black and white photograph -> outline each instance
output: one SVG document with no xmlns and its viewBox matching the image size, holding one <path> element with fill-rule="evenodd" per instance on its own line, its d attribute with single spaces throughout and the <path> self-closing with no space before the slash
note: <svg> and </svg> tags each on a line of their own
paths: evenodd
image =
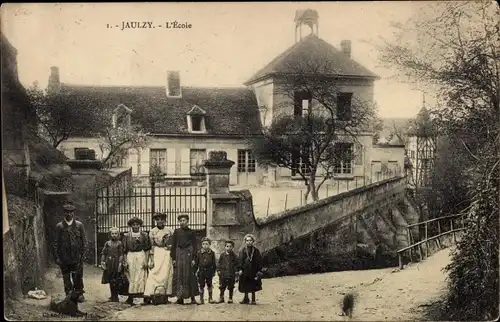
<svg viewBox="0 0 500 322">
<path fill-rule="evenodd" d="M 63 3 L 3 3 L 1 7 L 1 95 L 4 318 L 10 321 L 492 321 L 499 317 L 500 138 L 500 7 L 497 1 L 153 2 Z"/>
</svg>

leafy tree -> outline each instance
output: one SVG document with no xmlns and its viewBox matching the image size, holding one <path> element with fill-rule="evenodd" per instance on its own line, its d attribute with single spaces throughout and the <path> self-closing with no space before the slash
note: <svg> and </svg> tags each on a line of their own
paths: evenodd
<svg viewBox="0 0 500 322">
<path fill-rule="evenodd" d="M 381 59 L 392 66 L 397 67 L 403 76 L 421 84 L 427 84 L 438 92 L 439 108 L 433 111 L 440 133 L 448 142 L 448 148 L 438 151 L 441 161 L 455 157 L 453 165 L 455 171 L 435 173 L 434 181 L 441 175 L 441 182 L 449 181 L 460 195 L 445 194 L 441 185 L 442 210 L 454 200 L 462 199 L 466 201 L 462 208 L 467 217 L 469 224 L 463 237 L 453 254 L 451 263 L 447 268 L 449 275 L 449 291 L 445 302 L 448 318 L 458 320 L 492 319 L 498 315 L 499 292 L 498 267 L 499 224 L 500 136 L 499 104 L 500 100 L 500 47 L 498 36 L 500 31 L 498 6 L 491 1 L 427 3 L 406 24 L 398 26 L 395 41 L 384 41 Z"/>
<path fill-rule="evenodd" d="M 27 93 L 35 110 L 39 126 L 39 135 L 51 144 L 55 148 L 59 147 L 60 143 L 72 136 L 84 133 L 88 130 L 90 124 L 100 123 L 103 118 L 102 112 L 95 108 L 95 105 L 91 103 L 88 95 L 80 95 L 70 92 L 66 92 L 52 93 L 41 89 L 36 82 L 27 89 Z M 75 102 L 79 103 L 75 107 Z"/>
<path fill-rule="evenodd" d="M 342 163 L 351 163 L 354 156 L 353 152 L 359 153 L 363 151 L 352 151 L 337 143 L 348 142 L 352 143 L 354 147 L 358 146 L 358 134 L 370 128 L 375 117 L 375 105 L 354 94 L 345 104 L 341 102 L 342 79 L 335 76 L 336 71 L 327 57 L 320 57 L 316 60 L 296 62 L 287 66 L 290 74 L 284 78 L 275 80 L 275 90 L 284 98 L 281 103 L 275 105 L 271 125 L 263 130 L 262 136 L 251 139 L 249 143 L 258 161 L 262 164 L 282 167 L 290 169 L 302 178 L 307 188 L 304 198 L 306 202 L 310 193 L 313 200 L 318 200 L 318 191 L 327 180 L 332 179 Z"/>
</svg>

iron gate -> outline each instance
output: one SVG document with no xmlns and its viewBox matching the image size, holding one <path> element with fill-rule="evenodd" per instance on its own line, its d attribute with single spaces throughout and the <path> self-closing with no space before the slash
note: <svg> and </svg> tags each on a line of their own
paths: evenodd
<svg viewBox="0 0 500 322">
<path fill-rule="evenodd" d="M 194 187 L 153 187 L 131 187 L 125 190 L 106 187 L 98 189 L 96 193 L 96 231 L 99 233 L 107 233 L 111 227 L 117 227 L 122 232 L 128 231 L 127 221 L 133 217 L 138 217 L 142 219 L 144 223 L 142 230 L 148 230 L 153 226 L 152 214 L 156 212 L 162 212 L 167 214 L 166 226 L 174 228 L 178 228 L 177 218 L 178 214 L 185 213 L 189 215 L 190 219 L 190 227 L 194 230 L 206 230 L 207 204 L 207 192 L 206 188 Z"/>
</svg>

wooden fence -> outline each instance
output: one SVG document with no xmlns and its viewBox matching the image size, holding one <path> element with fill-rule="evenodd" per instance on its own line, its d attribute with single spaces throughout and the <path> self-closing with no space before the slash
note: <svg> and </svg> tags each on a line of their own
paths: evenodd
<svg viewBox="0 0 500 322">
<path fill-rule="evenodd" d="M 456 243 L 456 233 L 465 230 L 465 220 L 463 214 L 456 214 L 454 215 L 444 216 L 413 224 L 407 226 L 408 241 L 410 245 L 397 251 L 399 262 L 399 267 L 403 268 L 403 255 L 407 252 L 409 252 L 410 262 L 413 262 L 413 258 L 419 257 L 420 261 L 429 256 L 429 244 L 433 242 L 437 245 L 437 249 L 441 249 L 442 247 L 440 238 L 450 234 L 452 234 L 454 243 Z M 420 232 L 422 233 L 422 225 L 423 227 L 423 234 L 425 236 L 416 243 L 410 228 L 418 226 Z M 423 247 L 425 244 L 425 257 L 424 254 Z M 457 225 L 457 221 L 460 221 L 460 225 Z"/>
</svg>

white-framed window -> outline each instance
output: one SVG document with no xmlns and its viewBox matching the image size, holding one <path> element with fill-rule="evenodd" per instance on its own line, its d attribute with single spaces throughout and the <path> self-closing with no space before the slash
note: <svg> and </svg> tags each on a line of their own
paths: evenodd
<svg viewBox="0 0 500 322">
<path fill-rule="evenodd" d="M 194 105 L 192 109 L 187 113 L 187 118 L 188 128 L 189 132 L 194 133 L 206 133 L 205 118 L 206 112 L 198 106 Z"/>
<path fill-rule="evenodd" d="M 253 154 L 251 150 L 246 150 L 240 149 L 238 150 L 237 163 L 237 168 L 239 173 L 245 172 L 252 173 L 256 172 L 256 161 Z"/>
<path fill-rule="evenodd" d="M 150 169 L 153 169 L 154 167 L 158 167 L 162 172 L 166 174 L 167 172 L 167 150 L 165 149 L 150 149 Z"/>
<path fill-rule="evenodd" d="M 205 174 L 205 168 L 203 164 L 203 163 L 207 158 L 207 154 L 205 149 L 191 149 L 190 152 L 190 175 L 193 176 L 201 176 Z"/>
<path fill-rule="evenodd" d="M 334 146 L 335 159 L 334 162 L 334 174 L 351 174 L 353 166 L 353 144 L 349 143 L 337 142 Z"/>
<path fill-rule="evenodd" d="M 131 114 L 132 110 L 130 108 L 123 104 L 119 104 L 113 111 L 112 118 L 112 124 L 113 128 L 122 127 L 130 127 L 131 123 Z"/>
</svg>

